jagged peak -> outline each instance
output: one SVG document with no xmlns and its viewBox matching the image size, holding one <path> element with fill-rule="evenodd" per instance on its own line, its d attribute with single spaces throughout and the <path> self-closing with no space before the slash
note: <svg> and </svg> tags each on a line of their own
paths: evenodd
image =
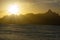
<svg viewBox="0 0 60 40">
<path fill-rule="evenodd" d="M 47 13 L 53 13 L 53 12 L 50 8 Z"/>
</svg>

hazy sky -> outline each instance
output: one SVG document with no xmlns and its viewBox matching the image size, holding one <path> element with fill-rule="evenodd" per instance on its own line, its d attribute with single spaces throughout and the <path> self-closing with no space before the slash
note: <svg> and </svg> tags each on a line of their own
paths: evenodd
<svg viewBox="0 0 60 40">
<path fill-rule="evenodd" d="M 6 10 L 7 6 L 7 5 L 12 4 L 18 2 L 19 2 L 19 3 L 21 7 L 22 13 L 31 13 L 29 12 L 34 13 L 40 13 L 38 12 L 42 13 L 45 12 L 49 9 L 53 9 L 51 10 L 58 12 L 56 13 L 60 13 L 60 0 L 0 0 L 0 11 L 4 11 Z M 1 12 L 0 13 L 1 15 Z"/>
</svg>

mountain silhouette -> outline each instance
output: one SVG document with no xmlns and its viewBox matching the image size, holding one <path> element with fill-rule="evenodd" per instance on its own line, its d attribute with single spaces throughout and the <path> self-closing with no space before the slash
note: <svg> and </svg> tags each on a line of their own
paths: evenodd
<svg viewBox="0 0 60 40">
<path fill-rule="evenodd" d="M 40 24 L 47 25 L 45 24 L 50 25 L 59 25 L 60 23 L 60 16 L 55 12 L 53 12 L 50 8 L 46 13 L 42 14 L 27 13 L 26 15 L 18 15 L 20 16 L 14 15 L 6 16 L 0 19 L 0 23 L 5 24 L 38 24 L 42 25 Z"/>
</svg>

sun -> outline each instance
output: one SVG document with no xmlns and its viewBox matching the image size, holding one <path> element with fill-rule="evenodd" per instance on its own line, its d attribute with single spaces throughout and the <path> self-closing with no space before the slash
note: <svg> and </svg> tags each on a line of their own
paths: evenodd
<svg viewBox="0 0 60 40">
<path fill-rule="evenodd" d="M 14 5 L 9 5 L 8 10 L 7 10 L 9 15 L 15 14 L 13 15 L 18 15 L 19 11 L 19 7 L 18 4 L 12 4 Z"/>
</svg>

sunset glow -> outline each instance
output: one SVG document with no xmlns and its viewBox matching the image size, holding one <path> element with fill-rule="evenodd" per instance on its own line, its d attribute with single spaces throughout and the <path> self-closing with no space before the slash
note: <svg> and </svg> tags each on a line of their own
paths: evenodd
<svg viewBox="0 0 60 40">
<path fill-rule="evenodd" d="M 10 5 L 8 6 L 8 10 L 7 10 L 9 15 L 14 14 L 15 15 L 19 14 L 20 9 L 19 8 L 18 4 L 12 4 L 14 5 Z"/>
</svg>

